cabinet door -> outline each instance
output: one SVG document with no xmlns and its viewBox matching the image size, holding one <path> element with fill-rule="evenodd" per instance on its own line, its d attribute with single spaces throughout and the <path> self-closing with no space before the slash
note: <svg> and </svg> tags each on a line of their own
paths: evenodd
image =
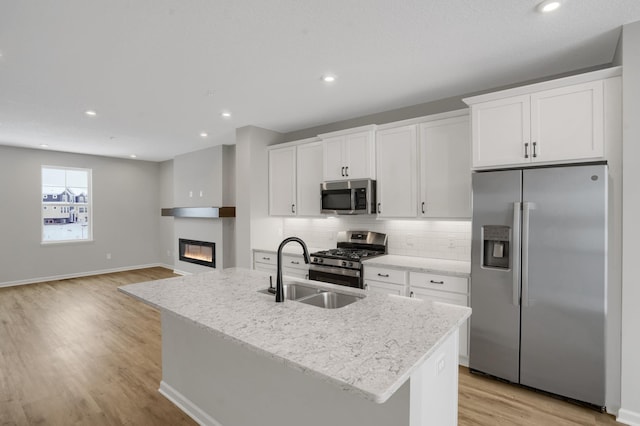
<svg viewBox="0 0 640 426">
<path fill-rule="evenodd" d="M 553 161 L 595 159 L 604 157 L 604 146 L 603 81 L 592 82 L 539 92 L 531 95 L 531 136 L 533 161 Z"/>
<path fill-rule="evenodd" d="M 364 285 L 365 290 L 370 291 L 373 293 L 386 294 L 392 294 L 401 296 L 405 296 L 405 286 L 396 284 L 375 281 L 369 280 L 365 280 Z"/>
<path fill-rule="evenodd" d="M 321 200 L 320 185 L 323 179 L 323 152 L 322 143 L 317 142 L 297 146 L 297 198 L 297 214 L 300 216 L 319 216 L 321 211 Z"/>
<path fill-rule="evenodd" d="M 372 170 L 373 166 L 373 144 L 371 132 L 362 132 L 346 136 L 345 143 L 345 174 L 348 179 L 357 179 L 376 178 Z"/>
<path fill-rule="evenodd" d="M 323 181 L 341 180 L 346 179 L 345 174 L 345 166 L 346 166 L 343 153 L 343 149 L 345 138 L 342 136 L 338 137 L 334 137 L 323 140 Z"/>
<path fill-rule="evenodd" d="M 531 155 L 530 132 L 530 95 L 519 96 L 480 103 L 472 106 L 471 111 L 472 129 L 473 167 L 482 167 L 524 164 L 530 162 Z M 525 156 L 525 148 L 529 155 Z"/>
<path fill-rule="evenodd" d="M 410 297 L 414 297 L 420 299 L 428 299 L 439 302 L 447 303 L 460 306 L 468 307 L 468 299 L 466 295 L 424 289 L 415 287 L 410 287 Z M 466 364 L 468 362 L 469 350 L 469 340 L 468 319 L 460 328 L 459 334 L 460 338 L 459 348 L 461 363 Z"/>
<path fill-rule="evenodd" d="M 418 208 L 418 215 L 424 217 L 455 218 L 471 218 L 471 147 L 469 117 L 464 116 L 421 124 L 420 129 L 420 197 Z"/>
<path fill-rule="evenodd" d="M 295 195 L 296 193 L 296 146 L 270 150 L 269 153 L 269 214 L 281 216 L 294 216 L 296 207 Z"/>
<path fill-rule="evenodd" d="M 406 126 L 379 131 L 376 135 L 376 143 L 377 159 L 376 163 L 377 175 L 377 191 L 378 217 L 393 218 L 416 217 L 417 195 L 417 131 L 415 125 Z"/>
</svg>

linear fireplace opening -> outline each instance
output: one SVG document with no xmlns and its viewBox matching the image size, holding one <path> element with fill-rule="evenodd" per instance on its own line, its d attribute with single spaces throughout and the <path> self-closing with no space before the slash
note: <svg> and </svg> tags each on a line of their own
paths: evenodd
<svg viewBox="0 0 640 426">
<path fill-rule="evenodd" d="M 209 267 L 215 268 L 215 243 L 209 242 L 185 239 L 179 238 L 179 260 Z"/>
</svg>

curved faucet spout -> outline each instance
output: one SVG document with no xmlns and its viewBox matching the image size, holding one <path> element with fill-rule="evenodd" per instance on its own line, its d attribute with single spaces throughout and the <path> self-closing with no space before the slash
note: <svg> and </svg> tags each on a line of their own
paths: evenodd
<svg viewBox="0 0 640 426">
<path fill-rule="evenodd" d="M 282 241 L 278 248 L 277 255 L 277 271 L 276 294 L 276 302 L 284 302 L 285 298 L 284 295 L 284 291 L 282 275 L 282 250 L 286 244 L 293 241 L 298 243 L 302 246 L 303 250 L 304 260 L 306 264 L 310 263 L 310 259 L 307 247 L 303 240 L 297 237 L 288 237 Z"/>
</svg>

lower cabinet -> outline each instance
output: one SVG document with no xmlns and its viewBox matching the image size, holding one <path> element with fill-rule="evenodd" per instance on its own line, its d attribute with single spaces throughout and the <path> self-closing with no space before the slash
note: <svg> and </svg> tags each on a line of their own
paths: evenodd
<svg viewBox="0 0 640 426">
<path fill-rule="evenodd" d="M 428 299 L 439 302 L 468 307 L 469 305 L 469 287 L 467 278 L 441 275 L 417 272 L 410 272 L 409 277 L 408 296 L 420 299 Z M 468 320 L 460 327 L 459 358 L 459 363 L 468 367 L 469 349 L 469 326 Z"/>
<path fill-rule="evenodd" d="M 386 294 L 392 294 L 402 296 L 406 296 L 407 278 L 407 272 L 400 270 L 365 266 L 364 271 L 364 289 L 372 292 Z"/>
<path fill-rule="evenodd" d="M 469 287 L 468 278 L 411 271 L 406 270 L 364 266 L 364 289 L 371 292 L 412 297 L 419 299 L 427 299 L 439 302 L 468 307 L 469 303 Z M 469 329 L 468 321 L 460 327 L 459 356 L 459 363 L 468 367 L 469 347 Z"/>
<path fill-rule="evenodd" d="M 304 279 L 308 279 L 309 271 L 309 267 L 304 261 L 302 255 L 297 256 L 289 254 L 283 255 L 282 258 L 282 271 L 284 276 L 299 278 Z M 254 251 L 253 265 L 253 269 L 267 272 L 274 275 L 277 273 L 277 256 L 275 253 L 266 251 Z"/>
</svg>

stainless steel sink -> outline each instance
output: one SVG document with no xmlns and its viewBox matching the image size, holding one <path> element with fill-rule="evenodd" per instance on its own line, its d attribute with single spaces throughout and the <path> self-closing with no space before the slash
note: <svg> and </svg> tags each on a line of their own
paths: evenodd
<svg viewBox="0 0 640 426">
<path fill-rule="evenodd" d="M 318 294 L 321 290 L 315 287 L 305 285 L 297 283 L 293 283 L 291 284 L 284 284 L 283 287 L 285 299 L 290 300 L 297 300 L 309 296 L 313 295 Z M 268 290 L 260 290 L 261 293 L 270 294 Z"/>
<path fill-rule="evenodd" d="M 283 284 L 285 299 L 299 302 L 327 309 L 334 309 L 343 307 L 353 303 L 365 297 L 365 296 L 354 295 L 330 291 L 304 284 L 299 283 Z M 259 290 L 260 293 L 271 294 L 267 289 Z"/>
<path fill-rule="evenodd" d="M 314 295 L 298 300 L 299 302 L 328 309 L 335 309 L 343 307 L 353 303 L 365 297 L 334 292 L 323 292 L 318 294 Z"/>
</svg>

